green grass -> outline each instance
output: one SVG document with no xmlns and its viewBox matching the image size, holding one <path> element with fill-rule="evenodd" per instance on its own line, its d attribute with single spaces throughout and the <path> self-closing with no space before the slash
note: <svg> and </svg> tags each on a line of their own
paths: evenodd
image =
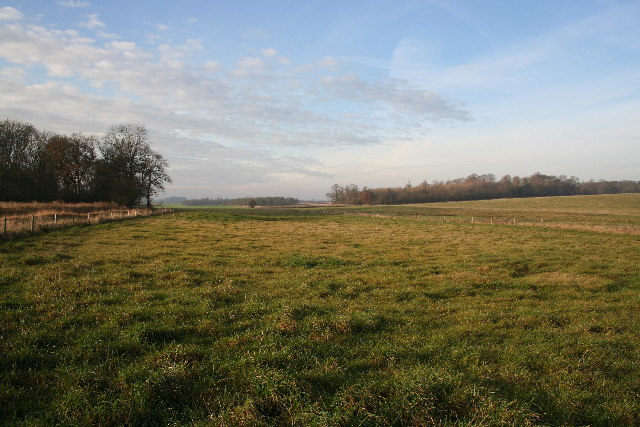
<svg viewBox="0 0 640 427">
<path fill-rule="evenodd" d="M 526 200 L 466 203 L 394 207 L 287 209 L 209 209 L 63 230 L 0 244 L 0 425 L 489 425 L 504 424 L 636 425 L 640 423 L 640 238 L 637 234 L 589 230 L 423 221 L 415 216 L 446 213 L 467 218 L 482 210 L 510 215 L 527 210 Z M 531 200 L 529 215 L 545 215 L 550 222 L 604 215 L 635 223 L 640 197 L 612 196 L 603 210 L 590 207 L 597 199 L 577 198 L 551 206 L 536 205 L 540 199 Z M 334 214 L 377 213 L 382 217 Z"/>
</svg>

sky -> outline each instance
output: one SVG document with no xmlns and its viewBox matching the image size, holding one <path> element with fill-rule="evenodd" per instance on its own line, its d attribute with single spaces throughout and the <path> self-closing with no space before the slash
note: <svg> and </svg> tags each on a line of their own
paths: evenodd
<svg viewBox="0 0 640 427">
<path fill-rule="evenodd" d="M 394 0 L 257 1 L 187 0 L 177 1 L 17 0 L 0 3 L 0 118 L 30 122 L 40 129 L 69 134 L 76 132 L 100 136 L 113 124 L 136 123 L 147 126 L 154 149 L 166 157 L 173 183 L 167 186 L 164 196 L 207 197 L 286 196 L 321 201 L 333 183 L 385 187 L 483 174 L 528 176 L 536 172 L 599 180 L 640 180 L 640 1 L 608 0 Z"/>
</svg>

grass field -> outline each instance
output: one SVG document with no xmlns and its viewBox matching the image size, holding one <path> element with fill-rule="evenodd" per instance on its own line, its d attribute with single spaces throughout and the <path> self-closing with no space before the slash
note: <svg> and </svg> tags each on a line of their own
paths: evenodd
<svg viewBox="0 0 640 427">
<path fill-rule="evenodd" d="M 472 202 L 395 207 L 190 210 L 168 215 L 65 229 L 0 244 L 0 425 L 417 425 L 640 425 L 640 236 L 631 231 L 640 222 L 640 195 L 605 196 Z M 468 222 L 472 216 L 544 218 L 545 224 L 579 222 L 592 230 Z M 597 226 L 605 220 L 621 225 L 617 231 Z M 449 221 L 425 221 L 428 216 L 443 217 Z"/>
</svg>

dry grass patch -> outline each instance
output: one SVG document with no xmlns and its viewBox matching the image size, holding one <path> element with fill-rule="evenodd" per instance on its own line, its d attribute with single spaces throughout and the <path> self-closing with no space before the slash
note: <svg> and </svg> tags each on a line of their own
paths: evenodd
<svg viewBox="0 0 640 427">
<path fill-rule="evenodd" d="M 114 203 L 101 202 L 93 203 L 76 203 L 52 202 L 42 203 L 44 202 L 28 202 L 24 203 L 12 202 L 0 202 L 0 217 L 10 217 L 32 215 L 40 216 L 57 214 L 62 215 L 68 214 L 91 213 L 121 209 L 120 206 Z"/>
</svg>

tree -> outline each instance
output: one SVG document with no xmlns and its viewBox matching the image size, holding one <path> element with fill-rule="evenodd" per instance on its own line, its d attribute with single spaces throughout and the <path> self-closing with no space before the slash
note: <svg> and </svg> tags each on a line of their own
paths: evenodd
<svg viewBox="0 0 640 427">
<path fill-rule="evenodd" d="M 349 184 L 344 187 L 344 199 L 343 203 L 353 204 L 357 204 L 359 200 L 359 195 L 360 191 L 358 186 L 355 184 Z"/>
<path fill-rule="evenodd" d="M 365 186 L 364 186 L 362 190 L 359 194 L 359 203 L 363 205 L 369 205 L 373 203 L 373 192 Z"/>
<path fill-rule="evenodd" d="M 151 207 L 151 199 L 159 192 L 164 190 L 164 183 L 171 183 L 172 181 L 166 171 L 168 164 L 161 154 L 150 150 L 148 154 L 144 158 L 141 167 L 142 186 L 147 207 Z"/>
<path fill-rule="evenodd" d="M 163 183 L 172 181 L 166 172 L 168 165 L 165 159 L 158 153 L 151 150 L 147 129 L 143 125 L 135 124 L 119 124 L 109 128 L 100 145 L 101 159 L 98 166 L 99 186 L 102 197 L 115 202 L 129 206 L 139 203 L 144 198 L 148 199 L 146 204 L 150 204 L 151 197 L 164 188 Z"/>
<path fill-rule="evenodd" d="M 343 187 L 338 184 L 334 184 L 328 193 L 326 193 L 327 198 L 333 203 L 343 203 L 345 191 Z"/>
<path fill-rule="evenodd" d="M 46 146 L 47 154 L 51 163 L 54 178 L 57 185 L 58 195 L 65 201 L 70 202 L 87 201 L 91 200 L 95 173 L 96 151 L 97 139 L 92 136 L 85 136 L 81 134 L 73 134 L 72 136 L 60 135 L 55 135 L 49 138 Z"/>
<path fill-rule="evenodd" d="M 46 143 L 46 134 L 39 131 L 31 124 L 6 119 L 0 122 L 0 200 L 22 201 L 45 200 L 53 196 L 55 189 L 51 176 L 51 171 L 44 147 Z"/>
</svg>

